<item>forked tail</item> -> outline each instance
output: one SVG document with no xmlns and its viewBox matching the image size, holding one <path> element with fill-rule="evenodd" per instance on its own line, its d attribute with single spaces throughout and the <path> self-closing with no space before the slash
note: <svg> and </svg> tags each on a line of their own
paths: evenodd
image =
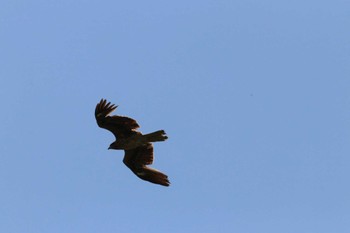
<svg viewBox="0 0 350 233">
<path fill-rule="evenodd" d="M 166 134 L 164 130 L 158 130 L 160 131 L 156 131 L 152 133 L 142 135 L 144 136 L 142 137 L 144 137 L 146 141 L 150 142 L 165 141 L 168 137 L 167 138 Z"/>
</svg>

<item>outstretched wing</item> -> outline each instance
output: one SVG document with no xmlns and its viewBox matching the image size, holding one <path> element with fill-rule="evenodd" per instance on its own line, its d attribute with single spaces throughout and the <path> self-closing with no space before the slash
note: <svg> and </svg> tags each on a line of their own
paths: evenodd
<svg viewBox="0 0 350 233">
<path fill-rule="evenodd" d="M 102 100 L 96 105 L 95 112 L 95 116 L 98 126 L 102 128 L 106 129 L 110 131 L 114 134 L 116 138 L 121 138 L 130 136 L 135 131 L 132 131 L 138 128 L 139 128 L 137 121 L 129 117 L 113 115 L 115 116 L 109 116 L 109 114 L 115 110 L 118 107 L 111 103 L 104 99 L 100 99 Z"/>
<path fill-rule="evenodd" d="M 123 161 L 126 166 L 136 175 L 140 178 L 149 182 L 166 186 L 170 185 L 169 179 L 168 181 L 168 176 L 155 169 L 145 166 L 152 164 L 153 160 L 153 147 L 151 143 L 149 143 L 144 146 L 141 146 L 134 149 L 129 150 L 125 150 L 125 155 Z"/>
</svg>

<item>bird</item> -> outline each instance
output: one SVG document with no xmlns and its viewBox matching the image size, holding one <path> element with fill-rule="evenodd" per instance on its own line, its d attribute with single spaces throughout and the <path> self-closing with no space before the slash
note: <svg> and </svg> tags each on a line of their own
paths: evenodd
<svg viewBox="0 0 350 233">
<path fill-rule="evenodd" d="M 168 138 L 164 130 L 160 130 L 147 134 L 143 134 L 137 130 L 140 127 L 136 120 L 125 116 L 110 115 L 119 105 L 112 104 L 105 99 L 101 99 L 99 103 L 96 105 L 95 112 L 95 116 L 98 126 L 107 130 L 113 133 L 116 139 L 113 143 L 111 143 L 108 149 L 120 150 L 124 150 L 124 154 L 123 163 L 137 176 L 141 179 L 152 183 L 164 186 L 169 186 L 170 184 L 167 175 L 151 167 L 147 166 L 153 164 L 153 147 L 152 142 L 166 141 Z"/>
</svg>

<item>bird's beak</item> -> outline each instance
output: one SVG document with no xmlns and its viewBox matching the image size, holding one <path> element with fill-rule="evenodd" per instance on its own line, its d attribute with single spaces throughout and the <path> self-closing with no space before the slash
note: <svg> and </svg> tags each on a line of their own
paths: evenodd
<svg viewBox="0 0 350 233">
<path fill-rule="evenodd" d="M 108 149 L 109 151 L 111 148 L 111 146 L 109 146 Z"/>
</svg>

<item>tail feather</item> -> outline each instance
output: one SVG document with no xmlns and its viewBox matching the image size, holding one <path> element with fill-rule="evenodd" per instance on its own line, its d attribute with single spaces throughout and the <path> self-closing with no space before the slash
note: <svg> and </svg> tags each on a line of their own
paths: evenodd
<svg viewBox="0 0 350 233">
<path fill-rule="evenodd" d="M 155 131 L 155 132 L 143 135 L 143 136 L 147 142 L 151 142 L 164 141 L 168 138 L 164 130 L 158 130 L 160 131 Z"/>
</svg>

